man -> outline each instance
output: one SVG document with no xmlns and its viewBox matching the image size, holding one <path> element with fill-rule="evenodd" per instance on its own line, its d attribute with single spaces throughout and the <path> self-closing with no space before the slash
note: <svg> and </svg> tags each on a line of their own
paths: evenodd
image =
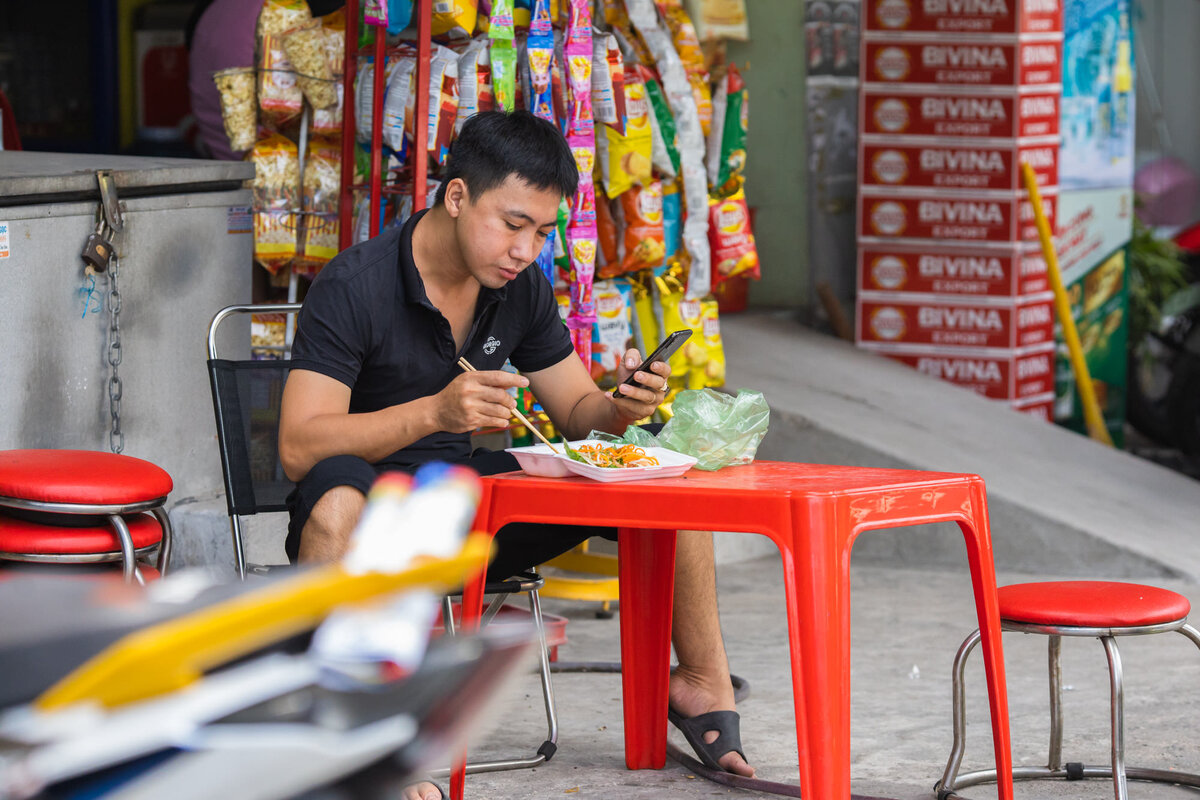
<svg viewBox="0 0 1200 800">
<path fill-rule="evenodd" d="M 560 198 L 574 194 L 579 178 L 571 150 L 556 127 L 525 112 L 489 112 L 470 118 L 453 146 L 448 170 L 432 210 L 414 215 L 401 229 L 389 231 L 338 256 L 325 267 L 310 289 L 301 314 L 281 410 L 280 457 L 288 476 L 299 484 L 290 499 L 289 556 L 306 563 L 340 559 L 364 504 L 364 495 L 379 470 L 412 468 L 433 459 L 465 463 L 486 475 L 518 468 L 507 453 L 470 454 L 470 432 L 481 427 L 507 426 L 515 403 L 507 389 L 529 386 L 563 435 L 579 439 L 593 429 L 618 433 L 654 412 L 665 394 L 670 367 L 661 362 L 633 376 L 640 386 L 622 385 L 619 398 L 598 389 L 572 348 L 549 283 L 532 264 L 555 225 Z M 733 712 L 733 696 L 717 613 L 711 533 L 681 532 L 678 537 L 672 638 L 680 664 L 669 683 L 672 715 L 701 755 L 728 771 L 753 776 L 740 750 L 735 713 L 690 719 L 711 712 Z M 498 553 L 488 572 L 502 578 L 564 552 L 589 536 L 613 532 L 598 528 L 513 524 L 496 534 Z M 641 363 L 637 350 L 625 353 L 621 379 Z M 465 373 L 456 365 L 460 355 L 478 369 Z M 507 358 L 522 372 L 519 376 L 500 370 Z"/>
</svg>

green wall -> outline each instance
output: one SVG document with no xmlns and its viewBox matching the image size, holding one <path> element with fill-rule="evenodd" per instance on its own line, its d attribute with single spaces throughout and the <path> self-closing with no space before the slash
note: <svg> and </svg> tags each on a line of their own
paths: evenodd
<svg viewBox="0 0 1200 800">
<path fill-rule="evenodd" d="M 806 213 L 805 57 L 803 17 L 805 4 L 799 0 L 749 0 L 750 42 L 728 42 L 728 58 L 740 68 L 745 66 L 744 75 L 750 94 L 750 108 L 746 174 L 746 192 L 749 205 L 757 209 L 755 229 L 763 279 L 750 285 L 750 303 L 755 306 L 796 308 L 809 303 L 808 237 Z"/>
</svg>

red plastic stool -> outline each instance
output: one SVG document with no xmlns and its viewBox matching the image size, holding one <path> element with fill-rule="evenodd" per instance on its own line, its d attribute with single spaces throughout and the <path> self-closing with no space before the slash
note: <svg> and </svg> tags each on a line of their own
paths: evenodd
<svg viewBox="0 0 1200 800">
<path fill-rule="evenodd" d="M 1124 761 L 1122 665 L 1115 637 L 1177 631 L 1200 647 L 1200 633 L 1186 622 L 1191 605 L 1186 597 L 1168 590 L 1145 585 L 1102 581 L 1066 581 L 1017 584 L 998 588 L 998 596 L 1002 630 L 1044 634 L 1049 636 L 1050 734 L 1048 761 L 1046 767 L 1013 767 L 1013 779 L 1062 778 L 1069 780 L 1097 777 L 1113 779 L 1116 800 L 1127 800 L 1127 778 L 1200 787 L 1200 775 L 1173 771 L 1126 767 Z M 1102 642 L 1108 659 L 1111 693 L 1111 766 L 1092 766 L 1062 762 L 1062 689 L 1060 658 L 1061 636 L 1096 637 Z M 953 748 L 942 779 L 934 788 L 939 800 L 958 798 L 957 789 L 997 780 L 995 769 L 958 774 L 965 746 L 965 707 L 964 676 L 966 659 L 981 637 L 977 629 L 962 643 L 953 665 Z"/>
<path fill-rule="evenodd" d="M 158 545 L 157 570 L 165 576 L 171 550 L 171 527 L 164 505 L 173 485 L 169 475 L 154 464 L 134 457 L 96 451 L 31 449 L 0 451 L 0 509 L 13 509 L 0 518 L 0 560 L 69 563 L 120 561 L 126 581 L 144 582 L 137 565 L 137 559 Z M 157 526 L 146 516 L 146 511 L 156 519 Z"/>
</svg>

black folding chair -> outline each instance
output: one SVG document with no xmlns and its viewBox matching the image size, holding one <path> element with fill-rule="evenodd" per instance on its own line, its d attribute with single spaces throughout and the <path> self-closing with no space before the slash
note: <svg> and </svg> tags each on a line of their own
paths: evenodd
<svg viewBox="0 0 1200 800">
<path fill-rule="evenodd" d="M 236 314 L 298 313 L 301 304 L 259 304 L 227 306 L 215 315 L 208 330 L 208 367 L 237 574 L 243 580 L 248 572 L 260 572 L 267 568 L 246 563 L 241 517 L 261 513 L 287 511 L 285 499 L 295 485 L 285 476 L 278 454 L 278 427 L 283 388 L 290 368 L 289 352 L 283 348 L 278 359 L 227 360 L 218 357 L 216 341 L 219 325 Z M 545 581 L 536 571 L 485 584 L 485 594 L 494 596 L 480 623 L 485 624 L 494 617 L 510 593 L 527 593 L 530 613 L 540 644 L 540 677 L 547 722 L 547 738 L 530 757 L 467 764 L 467 773 L 529 768 L 548 761 L 555 753 L 558 727 L 551 678 L 546 632 L 538 592 Z M 447 633 L 455 633 L 448 597 L 444 613 Z"/>
</svg>

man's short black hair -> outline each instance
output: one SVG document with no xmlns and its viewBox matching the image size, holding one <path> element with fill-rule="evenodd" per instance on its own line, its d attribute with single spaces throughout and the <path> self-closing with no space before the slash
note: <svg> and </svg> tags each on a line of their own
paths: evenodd
<svg viewBox="0 0 1200 800">
<path fill-rule="evenodd" d="M 461 178 L 467 186 L 472 201 L 487 191 L 501 185 L 512 174 L 539 190 L 554 189 L 568 199 L 577 191 L 579 176 L 574 158 L 565 138 L 555 125 L 526 111 L 519 110 L 507 113 L 495 111 L 481 112 L 469 118 L 451 148 L 448 165 L 435 199 L 439 205 L 444 201 L 445 187 L 453 178 Z"/>
</svg>

